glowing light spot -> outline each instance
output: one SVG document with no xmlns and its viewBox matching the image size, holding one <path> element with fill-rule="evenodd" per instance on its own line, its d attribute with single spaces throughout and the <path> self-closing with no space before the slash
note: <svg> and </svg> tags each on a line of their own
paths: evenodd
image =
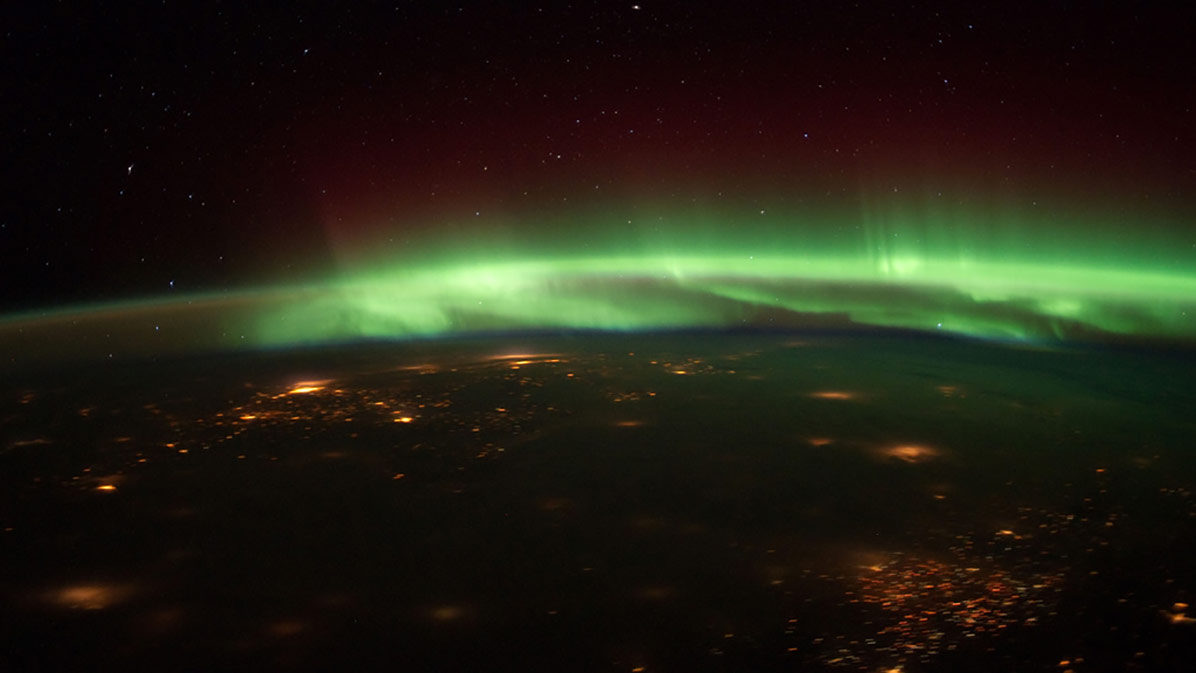
<svg viewBox="0 0 1196 673">
<path fill-rule="evenodd" d="M 466 615 L 466 611 L 462 606 L 448 605 L 436 607 L 432 609 L 430 615 L 434 621 L 441 622 L 449 622 L 458 620 Z"/>
<path fill-rule="evenodd" d="M 98 486 L 97 485 L 96 490 L 110 492 L 116 491 L 117 487 L 112 484 L 102 484 Z"/>
<path fill-rule="evenodd" d="M 809 444 L 815 447 L 820 447 L 825 446 L 831 444 L 834 440 L 830 438 L 822 437 L 814 437 L 807 440 Z"/>
<path fill-rule="evenodd" d="M 405 473 L 397 473 L 391 478 L 394 480 L 399 480 L 405 478 Z"/>
<path fill-rule="evenodd" d="M 307 394 L 320 391 L 324 389 L 324 386 L 310 385 L 299 385 L 289 390 L 288 393 L 292 395 L 297 394 Z"/>
<path fill-rule="evenodd" d="M 402 416 L 394 418 L 394 423 L 400 423 L 407 424 L 412 423 L 415 419 L 410 416 Z"/>
<path fill-rule="evenodd" d="M 884 456 L 897 459 L 909 463 L 915 463 L 924 462 L 940 455 L 938 451 L 929 447 L 914 445 L 900 445 L 883 449 L 879 452 Z"/>
<path fill-rule="evenodd" d="M 843 391 L 819 391 L 810 394 L 811 397 L 829 400 L 850 400 L 856 397 L 854 393 Z"/>
<path fill-rule="evenodd" d="M 127 588 L 114 585 L 94 584 L 65 586 L 50 593 L 48 597 L 51 602 L 68 609 L 94 610 L 102 610 L 121 600 L 129 593 Z"/>
<path fill-rule="evenodd" d="M 257 416 L 252 414 L 241 415 L 240 419 L 246 421 L 256 420 Z"/>
<path fill-rule="evenodd" d="M 562 359 L 555 357 L 557 353 L 515 353 L 495 355 L 485 359 L 489 361 L 514 361 L 514 364 L 531 364 L 540 362 L 549 363 L 559 363 Z"/>
<path fill-rule="evenodd" d="M 1196 624 L 1196 618 L 1188 617 L 1186 611 L 1189 606 L 1186 602 L 1175 602 L 1171 608 L 1171 612 L 1163 611 L 1163 615 L 1173 624 L 1180 625 Z"/>
<path fill-rule="evenodd" d="M 398 371 L 415 371 L 422 374 L 436 373 L 440 369 L 437 365 L 431 364 L 419 364 L 415 365 L 407 366 L 397 368 Z"/>
<path fill-rule="evenodd" d="M 1184 613 L 1164 613 L 1165 615 L 1172 624 L 1181 625 L 1196 624 L 1196 619 L 1189 617 Z"/>
<path fill-rule="evenodd" d="M 50 440 L 43 438 L 36 438 L 28 440 L 21 440 L 12 442 L 9 446 L 14 448 L 19 447 L 47 445 L 53 444 Z M 120 442 L 124 439 L 130 439 L 128 438 L 119 438 L 115 441 Z"/>
</svg>

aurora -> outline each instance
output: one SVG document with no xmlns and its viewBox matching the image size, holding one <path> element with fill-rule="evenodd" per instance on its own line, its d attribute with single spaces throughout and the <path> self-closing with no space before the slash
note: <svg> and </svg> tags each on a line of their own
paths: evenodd
<svg viewBox="0 0 1196 673">
<path fill-rule="evenodd" d="M 901 212 L 893 208 L 883 217 L 824 211 L 738 214 L 636 212 L 634 216 L 565 215 L 521 221 L 518 236 L 456 231 L 450 242 L 432 237 L 407 243 L 403 249 L 358 242 L 346 255 L 340 272 L 304 283 L 72 307 L 6 317 L 0 331 L 6 343 L 61 341 L 64 348 L 97 354 L 143 349 L 150 352 L 275 347 L 359 340 L 439 337 L 482 332 L 538 330 L 650 331 L 683 329 L 860 327 L 913 329 L 982 338 L 1042 342 L 1096 341 L 1136 339 L 1186 341 L 1196 338 L 1196 264 L 1175 231 L 1143 217 L 1132 227 L 1107 218 L 1049 215 L 1036 218 L 1017 213 Z"/>
</svg>

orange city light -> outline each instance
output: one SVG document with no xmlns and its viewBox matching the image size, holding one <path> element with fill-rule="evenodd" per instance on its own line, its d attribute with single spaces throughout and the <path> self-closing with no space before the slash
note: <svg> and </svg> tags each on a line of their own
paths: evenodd
<svg viewBox="0 0 1196 673">
<path fill-rule="evenodd" d="M 939 452 L 933 448 L 917 445 L 899 445 L 881 450 L 882 455 L 911 463 L 921 462 L 938 456 Z"/>
<path fill-rule="evenodd" d="M 854 393 L 843 391 L 818 391 L 810 394 L 811 397 L 830 400 L 850 400 L 856 397 Z"/>
</svg>

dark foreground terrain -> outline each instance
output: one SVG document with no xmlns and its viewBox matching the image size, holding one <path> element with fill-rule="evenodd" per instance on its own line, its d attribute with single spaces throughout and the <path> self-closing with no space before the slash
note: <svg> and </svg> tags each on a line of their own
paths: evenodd
<svg viewBox="0 0 1196 673">
<path fill-rule="evenodd" d="M 1196 473 L 1196 361 L 1191 354 L 1120 349 L 1048 350 L 909 336 L 700 334 L 659 336 L 513 337 L 126 364 L 22 375 L 0 387 L 0 669 L 13 671 L 291 669 L 654 671 L 720 670 L 939 671 L 1193 670 L 1196 655 Z"/>
</svg>

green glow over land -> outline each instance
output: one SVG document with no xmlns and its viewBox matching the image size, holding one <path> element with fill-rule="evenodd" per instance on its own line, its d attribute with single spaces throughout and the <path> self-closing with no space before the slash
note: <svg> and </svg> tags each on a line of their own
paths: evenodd
<svg viewBox="0 0 1196 673">
<path fill-rule="evenodd" d="M 277 344 L 350 338 L 431 335 L 474 330 L 560 328 L 631 330 L 670 328 L 803 325 L 802 315 L 840 315 L 857 324 L 947 331 L 983 337 L 1066 339 L 1087 331 L 1183 338 L 1196 334 L 1196 322 L 1186 315 L 1196 303 L 1196 276 L 1154 271 L 1075 265 L 1053 266 L 1031 263 L 962 262 L 910 256 L 883 260 L 794 254 L 766 256 L 672 256 L 582 257 L 437 266 L 424 270 L 368 273 L 307 290 L 258 316 L 255 335 L 258 343 Z"/>
<path fill-rule="evenodd" d="M 1055 340 L 1100 340 L 1107 336 L 1183 339 L 1196 338 L 1196 251 L 1184 226 L 1115 212 L 1062 214 L 1025 208 L 915 206 L 891 201 L 864 208 L 723 213 L 646 210 L 587 213 L 573 219 L 547 217 L 486 228 L 456 230 L 452 240 L 434 239 L 353 263 L 342 277 L 307 289 L 301 299 L 261 312 L 253 327 L 258 343 L 279 344 L 349 338 L 452 334 L 480 330 L 563 328 L 622 330 L 741 327 L 868 326 L 937 330 L 980 337 Z"/>
<path fill-rule="evenodd" d="M 836 214 L 721 216 L 697 213 L 669 216 L 639 213 L 506 223 L 486 228 L 435 228 L 435 234 L 363 256 L 361 244 L 339 274 L 303 284 L 76 308 L 7 318 L 0 329 L 36 333 L 38 324 L 77 325 L 106 316 L 109 330 L 140 330 L 139 344 L 179 340 L 173 349 L 281 346 L 370 338 L 406 338 L 464 334 L 481 331 L 581 329 L 624 331 L 697 328 L 899 327 L 987 338 L 1045 341 L 1136 339 L 1196 340 L 1196 251 L 1185 228 L 1174 223 L 1138 222 L 1126 226 L 1115 213 L 1104 217 L 957 216 L 891 209 L 886 217 Z"/>
</svg>

